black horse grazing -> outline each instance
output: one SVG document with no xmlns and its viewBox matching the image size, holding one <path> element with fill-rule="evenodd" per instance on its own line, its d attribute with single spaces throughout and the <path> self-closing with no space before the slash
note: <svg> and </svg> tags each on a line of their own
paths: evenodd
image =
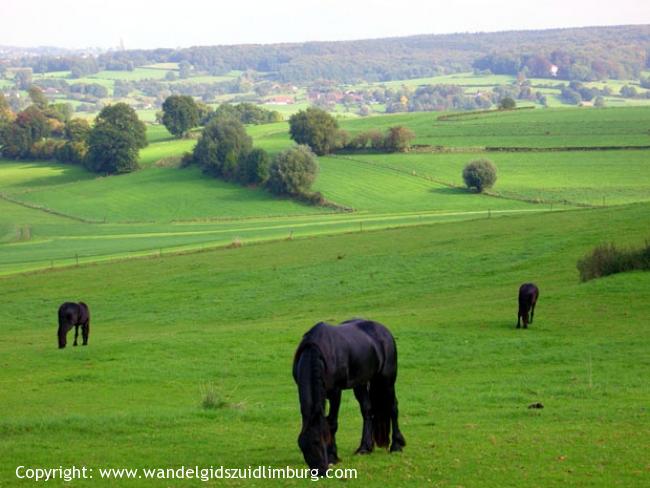
<svg viewBox="0 0 650 488">
<path fill-rule="evenodd" d="M 532 324 L 533 320 L 535 306 L 539 296 L 539 289 L 535 284 L 527 283 L 526 284 L 522 284 L 519 290 L 519 295 L 518 300 L 519 304 L 517 329 L 521 327 L 521 321 L 523 318 L 523 327 L 527 328 L 529 323 Z M 530 313 L 530 321 L 529 318 L 529 311 Z"/>
<path fill-rule="evenodd" d="M 78 303 L 66 302 L 59 307 L 58 314 L 59 327 L 58 328 L 58 337 L 59 349 L 66 348 L 66 337 L 69 330 L 75 325 L 75 337 L 73 345 L 77 347 L 77 342 L 80 325 L 82 329 L 83 345 L 88 345 L 90 315 L 88 307 L 83 301 Z"/>
<path fill-rule="evenodd" d="M 342 390 L 352 388 L 359 403 L 363 420 L 362 437 L 357 453 L 371 453 L 375 444 L 380 447 L 388 447 L 392 424 L 392 437 L 391 452 L 402 450 L 406 443 L 398 425 L 398 405 L 395 392 L 395 384 L 397 373 L 397 352 L 394 338 L 385 326 L 375 322 L 357 319 L 334 326 L 324 323 L 318 323 L 305 334 L 295 354 L 293 366 L 293 375 L 298 387 L 303 426 L 297 442 L 310 469 L 318 469 L 320 476 L 325 474 L 329 465 L 339 461 L 335 438 L 338 426 L 337 420 Z M 325 416 L 325 399 L 329 400 L 329 413 Z"/>
</svg>

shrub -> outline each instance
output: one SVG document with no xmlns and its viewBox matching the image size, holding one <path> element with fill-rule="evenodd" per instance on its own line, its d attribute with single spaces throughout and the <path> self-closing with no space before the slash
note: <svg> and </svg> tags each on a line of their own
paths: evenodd
<svg viewBox="0 0 650 488">
<path fill-rule="evenodd" d="M 498 108 L 501 110 L 511 110 L 516 108 L 516 101 L 511 97 L 504 97 L 499 101 Z"/>
<path fill-rule="evenodd" d="M 405 152 L 410 148 L 411 142 L 415 137 L 415 133 L 408 128 L 401 126 L 397 126 L 389 128 L 384 140 L 384 149 L 389 152 Z"/>
<path fill-rule="evenodd" d="M 265 183 L 269 176 L 269 158 L 267 152 L 260 148 L 255 148 L 250 151 L 246 157 L 242 158 L 238 168 L 238 180 L 243 184 L 250 184 Z"/>
<path fill-rule="evenodd" d="M 86 156 L 88 148 L 84 142 L 67 141 L 66 143 L 58 147 L 54 154 L 58 162 L 76 164 L 82 164 Z"/>
<path fill-rule="evenodd" d="M 193 157 L 205 173 L 228 180 L 234 179 L 237 174 L 237 167 L 252 149 L 252 140 L 239 120 L 229 118 L 216 118 L 206 126 L 193 151 Z"/>
<path fill-rule="evenodd" d="M 30 150 L 30 154 L 31 158 L 47 160 L 54 159 L 55 155 L 58 151 L 58 150 L 65 144 L 61 141 L 50 139 L 44 139 L 33 144 Z"/>
<path fill-rule="evenodd" d="M 315 107 L 311 107 L 305 110 L 302 110 L 291 116 L 289 120 L 291 138 L 297 143 L 308 145 L 317 155 L 324 155 L 329 153 L 337 148 L 338 136 L 338 123 L 330 114 L 323 110 Z"/>
<path fill-rule="evenodd" d="M 299 145 L 277 154 L 270 167 L 267 185 L 270 191 L 277 194 L 296 195 L 307 195 L 312 184 L 317 176 L 319 169 L 315 156 L 307 145 Z"/>
<path fill-rule="evenodd" d="M 497 169 L 491 161 L 486 159 L 479 159 L 470 162 L 465 167 L 462 174 L 464 182 L 468 188 L 475 188 L 479 192 L 483 192 L 484 190 L 492 187 L 496 181 L 497 177 Z"/>
<path fill-rule="evenodd" d="M 577 268 L 580 274 L 581 281 L 585 281 L 617 273 L 635 270 L 650 270 L 650 243 L 646 242 L 645 247 L 638 249 L 631 249 L 625 250 L 619 249 L 613 244 L 602 244 L 596 247 L 589 253 L 577 262 Z"/>
<path fill-rule="evenodd" d="M 179 167 L 182 168 L 186 168 L 190 166 L 194 161 L 194 157 L 192 153 L 190 152 L 186 152 L 182 155 Z"/>
</svg>

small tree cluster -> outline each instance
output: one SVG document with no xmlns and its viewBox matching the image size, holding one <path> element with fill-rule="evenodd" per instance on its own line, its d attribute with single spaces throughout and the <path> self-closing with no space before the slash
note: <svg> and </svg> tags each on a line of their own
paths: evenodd
<svg viewBox="0 0 650 488">
<path fill-rule="evenodd" d="M 492 187 L 496 181 L 497 177 L 497 171 L 495 166 L 490 160 L 484 159 L 477 159 L 467 164 L 463 170 L 462 175 L 464 182 L 468 188 L 474 188 L 479 192 L 481 192 Z"/>
<path fill-rule="evenodd" d="M 504 97 L 499 101 L 498 106 L 499 110 L 512 110 L 516 108 L 516 101 L 511 97 Z"/>
<path fill-rule="evenodd" d="M 269 158 L 265 151 L 261 149 L 253 149 L 252 140 L 238 120 L 228 119 L 215 119 L 205 127 L 194 149 L 192 158 L 201 168 L 207 174 L 229 181 L 236 181 L 243 184 L 263 184 L 268 177 Z"/>
<path fill-rule="evenodd" d="M 309 197 L 309 191 L 319 172 L 319 167 L 314 154 L 308 146 L 304 145 L 297 145 L 278 154 L 274 159 L 270 167 L 267 186 L 272 193 L 294 196 L 305 197 Z"/>
<path fill-rule="evenodd" d="M 139 150 L 147 145 L 145 125 L 139 120 L 135 111 L 128 105 L 124 103 L 106 106 L 95 119 L 95 124 L 88 136 L 88 150 L 85 161 L 86 167 L 92 171 L 105 174 L 110 174 L 130 172 L 138 169 L 138 160 Z"/>
<path fill-rule="evenodd" d="M 233 105 L 226 103 L 222 104 L 210 115 L 210 119 L 215 118 L 233 118 L 240 121 L 243 124 L 255 124 L 255 125 L 279 122 L 283 120 L 282 116 L 279 112 L 268 110 L 251 103 L 245 102 Z"/>
<path fill-rule="evenodd" d="M 177 95 L 172 95 L 167 98 L 162 105 L 163 116 L 162 117 L 162 122 L 171 134 L 178 138 L 184 137 L 188 131 L 199 124 L 200 119 L 198 106 L 191 96 Z"/>
<path fill-rule="evenodd" d="M 309 146 L 314 153 L 318 155 L 323 155 L 331 153 L 338 148 L 338 122 L 330 114 L 323 110 L 315 107 L 310 107 L 291 116 L 289 120 L 291 138 L 298 144 Z"/>
<path fill-rule="evenodd" d="M 52 159 L 57 148 L 62 143 L 59 139 L 63 137 L 65 124 L 70 118 L 71 110 L 69 104 L 49 104 L 41 89 L 33 85 L 29 90 L 29 94 L 33 103 L 24 110 L 14 114 L 4 96 L 0 96 L 0 146 L 2 146 L 2 155 L 9 158 L 20 159 L 30 158 L 45 159 Z"/>
<path fill-rule="evenodd" d="M 384 133 L 376 129 L 361 132 L 357 134 L 347 142 L 343 148 L 351 150 L 362 150 L 368 148 L 378 151 L 393 152 L 405 152 L 410 149 L 412 140 L 415 138 L 414 132 L 409 128 L 402 126 L 391 127 Z"/>
</svg>

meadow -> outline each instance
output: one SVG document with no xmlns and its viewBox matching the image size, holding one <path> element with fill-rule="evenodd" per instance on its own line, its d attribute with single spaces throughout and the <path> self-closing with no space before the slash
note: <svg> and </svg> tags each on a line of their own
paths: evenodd
<svg viewBox="0 0 650 488">
<path fill-rule="evenodd" d="M 143 255 L 152 255 L 313 235 L 476 219 L 494 218 L 515 214 L 566 210 L 579 206 L 598 206 L 647 201 L 650 190 L 647 167 L 649 150 L 501 152 L 485 154 L 477 143 L 492 145 L 503 144 L 516 125 L 525 136 L 517 142 L 545 149 L 547 128 L 563 125 L 571 146 L 586 145 L 596 140 L 586 129 L 603 131 L 597 143 L 608 138 L 615 140 L 625 132 L 632 143 L 646 142 L 649 120 L 644 109 L 582 110 L 537 110 L 479 115 L 480 120 L 468 121 L 469 115 L 450 120 L 438 120 L 438 114 L 416 114 L 375 117 L 340 122 L 350 132 L 403 124 L 415 130 L 418 143 L 450 144 L 451 153 L 363 154 L 343 154 L 320 159 L 321 172 L 314 187 L 329 200 L 351 211 L 314 207 L 276 197 L 258 188 L 247 188 L 204 177 L 197 168 L 177 169 L 174 162 L 194 145 L 195 139 L 174 139 L 162 126 L 148 125 L 149 146 L 141 151 L 140 160 L 143 170 L 130 174 L 106 178 L 93 175 L 79 167 L 41 162 L 0 162 L 0 191 L 4 210 L 0 215 L 0 274 Z M 462 189 L 461 169 L 468 160 L 484 156 L 496 161 L 500 177 L 491 195 L 477 195 Z M 274 154 L 291 145 L 286 122 L 248 127 L 255 144 Z M 432 140 L 427 131 L 441 127 L 458 137 Z"/>
<path fill-rule="evenodd" d="M 12 325 L 0 331 L 2 401 L 0 405 L 0 470 L 3 486 L 19 485 L 13 473 L 18 465 L 50 466 L 81 465 L 99 467 L 257 466 L 304 466 L 296 441 L 300 425 L 299 405 L 291 374 L 292 355 L 302 333 L 319 320 L 336 322 L 358 315 L 387 323 L 396 336 L 400 362 L 397 386 L 402 428 L 408 444 L 402 454 L 352 455 L 359 441 L 361 421 L 353 394 L 344 392 L 338 439 L 342 467 L 359 469 L 354 486 L 645 486 L 648 482 L 648 370 L 647 317 L 650 310 L 650 274 L 636 272 L 580 284 L 574 262 L 598 242 L 614 239 L 623 246 L 646 239 L 650 223 L 647 203 L 620 207 L 523 216 L 308 238 L 184 255 L 76 267 L 0 278 L 0 321 Z M 92 307 L 90 346 L 56 349 L 55 312 L 59 302 L 80 296 Z M 534 323 L 529 330 L 515 330 L 517 286 L 534 279 L 542 290 Z M 225 486 L 298 486 L 301 482 L 232 481 Z M 220 401 L 218 409 L 201 407 L 207 390 Z M 177 480 L 164 485 L 195 486 L 197 482 Z M 145 487 L 153 482 L 135 479 L 128 484 Z M 537 401 L 545 406 L 541 411 L 526 408 Z M 123 486 L 125 481 L 103 481 L 106 486 Z M 97 479 L 74 484 L 92 486 Z"/>
<path fill-rule="evenodd" d="M 317 321 L 337 322 L 359 316 L 384 322 L 394 332 L 398 343 L 400 422 L 408 443 L 403 453 L 354 456 L 362 423 L 352 393 L 344 393 L 338 438 L 341 467 L 359 469 L 354 486 L 646 486 L 648 482 L 648 314 L 650 310 L 650 274 L 636 271 L 580 284 L 575 263 L 597 244 L 638 245 L 650 237 L 648 149 L 548 151 L 555 146 L 645 145 L 650 125 L 647 109 L 539 110 L 438 119 L 439 114 L 413 114 L 340 121 L 350 133 L 400 124 L 413 128 L 421 145 L 444 146 L 447 152 L 359 153 L 322 157 L 315 188 L 347 211 L 305 205 L 264 192 L 207 178 L 195 167 L 182 169 L 160 163 L 175 159 L 194 145 L 194 139 L 174 140 L 162 126 L 148 125 L 149 146 L 140 153 L 142 170 L 124 176 L 98 177 L 79 167 L 49 162 L 0 161 L 0 323 L 11 324 L 0 331 L 2 401 L 0 408 L 0 485 L 16 486 L 15 466 L 83 465 L 93 468 L 304 466 L 296 441 L 300 425 L 299 404 L 291 373 L 292 356 L 302 334 Z M 90 346 L 56 350 L 56 310 L 61 301 L 82 299 L 91 306 Z M 466 160 L 484 156 L 495 160 L 500 175 L 492 195 L 479 195 L 460 188 L 460 172 Z M 516 293 L 520 282 L 535 281 L 542 291 L 534 322 L 529 330 L 516 330 Z M 247 127 L 256 144 L 274 154 L 291 145 L 286 123 Z M 298 481 L 268 482 L 207 482 L 229 486 L 300 485 Z M 486 152 L 484 146 L 538 147 L 535 152 Z M 196 486 L 196 480 L 167 480 L 163 485 Z M 142 487 L 153 482 L 136 478 L 128 483 Z M 113 479 L 106 486 L 122 486 L 127 482 Z"/>
</svg>

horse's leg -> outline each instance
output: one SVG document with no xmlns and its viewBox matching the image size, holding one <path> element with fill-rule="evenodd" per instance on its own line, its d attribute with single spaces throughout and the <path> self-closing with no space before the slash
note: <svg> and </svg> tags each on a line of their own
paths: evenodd
<svg viewBox="0 0 650 488">
<path fill-rule="evenodd" d="M 389 391 L 390 398 L 392 398 L 391 418 L 392 432 L 392 440 L 390 448 L 390 452 L 394 452 L 401 451 L 406 444 L 406 442 L 399 428 L 398 423 L 398 403 L 393 384 Z"/>
<path fill-rule="evenodd" d="M 359 403 L 361 412 L 363 419 L 362 435 L 360 445 L 356 452 L 358 454 L 364 454 L 372 452 L 373 448 L 372 426 L 371 405 L 369 393 L 367 384 L 363 384 L 354 388 L 354 393 L 356 398 Z"/>
<path fill-rule="evenodd" d="M 83 344 L 84 346 L 88 344 L 89 332 L 89 320 L 87 320 L 82 326 L 82 332 Z"/>
<path fill-rule="evenodd" d="M 521 314 L 522 313 L 518 312 L 518 320 L 516 328 L 520 328 L 521 326 Z"/>
<path fill-rule="evenodd" d="M 534 323 L 533 322 L 534 312 L 536 303 L 537 302 L 533 301 L 531 309 L 530 320 L 530 324 Z"/>
<path fill-rule="evenodd" d="M 337 454 L 337 449 L 335 437 L 338 427 L 338 416 L 341 398 L 341 389 L 335 389 L 328 395 L 329 403 L 329 412 L 327 418 L 330 434 L 330 441 L 328 445 L 328 457 L 329 463 L 334 464 L 338 463 L 340 460 Z"/>
<path fill-rule="evenodd" d="M 75 336 L 73 346 L 77 346 L 78 345 L 78 341 L 79 325 L 77 324 L 75 324 Z"/>
</svg>

